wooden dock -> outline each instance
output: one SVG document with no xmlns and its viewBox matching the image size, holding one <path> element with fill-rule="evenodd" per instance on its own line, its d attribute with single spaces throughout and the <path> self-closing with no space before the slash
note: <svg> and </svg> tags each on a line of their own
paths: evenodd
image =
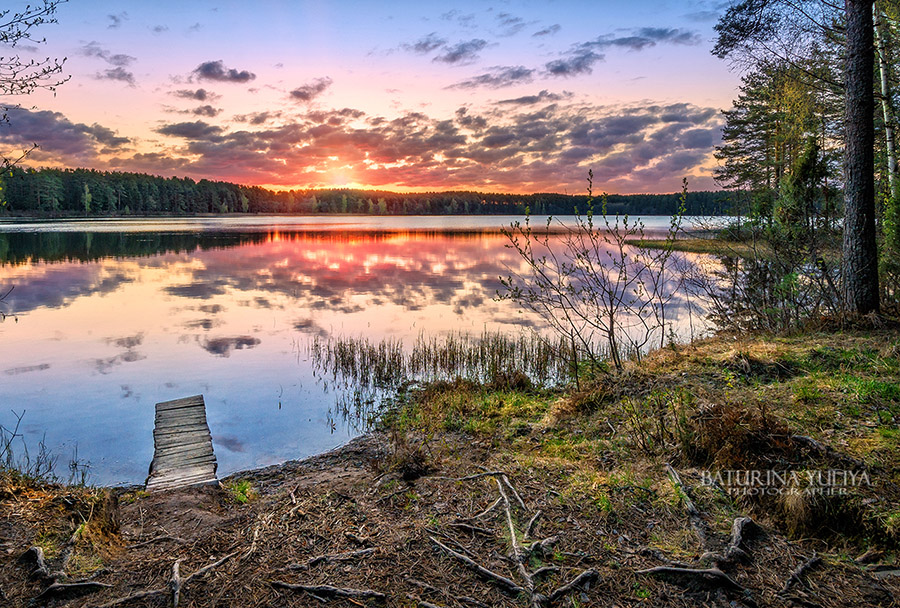
<svg viewBox="0 0 900 608">
<path fill-rule="evenodd" d="M 213 483 L 217 482 L 216 471 L 217 465 L 205 412 L 205 405 L 202 395 L 199 395 L 156 404 L 154 435 L 154 456 L 146 483 L 146 490 L 150 492 L 175 489 L 200 484 Z"/>
</svg>

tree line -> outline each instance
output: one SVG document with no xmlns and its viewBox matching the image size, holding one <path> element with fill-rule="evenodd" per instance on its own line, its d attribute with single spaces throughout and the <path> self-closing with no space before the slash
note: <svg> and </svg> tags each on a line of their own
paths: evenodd
<svg viewBox="0 0 900 608">
<path fill-rule="evenodd" d="M 716 26 L 718 39 L 712 52 L 743 72 L 742 83 L 732 109 L 726 111 L 722 145 L 715 150 L 720 165 L 715 175 L 720 184 L 736 193 L 741 208 L 770 240 L 800 244 L 807 263 L 818 269 L 825 283 L 834 283 L 841 294 L 846 311 L 866 313 L 879 310 L 879 299 L 897 299 L 900 285 L 900 200 L 895 139 L 899 79 L 895 67 L 900 46 L 900 3 L 895 0 L 849 0 L 839 3 L 823 0 L 745 0 L 731 4 Z M 839 276 L 829 276 L 824 253 L 830 233 L 840 241 L 841 265 Z"/>
<path fill-rule="evenodd" d="M 53 217 L 78 217 L 218 214 L 227 213 L 418 215 L 444 215 L 549 214 L 554 215 L 584 212 L 589 204 L 589 197 L 553 193 L 519 194 L 490 194 L 468 191 L 412 193 L 351 189 L 316 189 L 277 191 L 225 182 L 174 177 L 167 178 L 139 173 L 108 172 L 86 169 L 25 168 L 13 165 L 0 182 L 3 195 L 2 214 Z M 678 212 L 681 194 L 614 194 L 605 197 L 608 213 L 668 215 Z M 686 210 L 687 215 L 725 215 L 733 204 L 734 194 L 725 192 L 700 191 L 687 193 Z"/>
</svg>

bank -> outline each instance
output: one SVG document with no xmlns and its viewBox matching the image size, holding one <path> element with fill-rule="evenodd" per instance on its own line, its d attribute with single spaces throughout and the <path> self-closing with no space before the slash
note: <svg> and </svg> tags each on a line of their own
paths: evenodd
<svg viewBox="0 0 900 608">
<path fill-rule="evenodd" d="M 229 477 L 219 486 L 149 495 L 139 490 L 64 487 L 6 473 L 0 492 L 0 598 L 9 606 L 172 606 L 175 588 L 180 606 L 297 606 L 381 604 L 392 606 L 726 606 L 892 606 L 900 597 L 900 570 L 896 554 L 900 529 L 900 330 L 888 326 L 839 330 L 831 326 L 787 336 L 719 336 L 690 345 L 658 350 L 620 374 L 599 373 L 578 392 L 547 391 L 531 386 L 525 377 L 509 375 L 487 386 L 464 382 L 435 384 L 397 400 L 377 430 L 331 453 Z"/>
</svg>

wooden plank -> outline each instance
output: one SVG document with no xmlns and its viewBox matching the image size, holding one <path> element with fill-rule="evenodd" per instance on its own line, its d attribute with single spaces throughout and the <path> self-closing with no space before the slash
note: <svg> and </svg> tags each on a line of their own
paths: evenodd
<svg viewBox="0 0 900 608">
<path fill-rule="evenodd" d="M 171 438 L 168 436 L 179 435 L 195 435 L 204 436 L 208 434 L 208 427 L 196 425 L 193 425 L 189 427 L 182 427 L 170 428 L 154 431 L 154 437 L 162 439 Z"/>
<path fill-rule="evenodd" d="M 156 450 L 156 460 L 177 458 L 183 456 L 191 455 L 193 453 L 199 453 L 210 454 L 211 452 L 209 444 L 205 442 L 202 444 L 192 443 L 188 443 L 170 446 Z"/>
<path fill-rule="evenodd" d="M 154 475 L 153 479 L 158 479 L 160 483 L 177 483 L 178 480 L 195 478 L 196 477 L 215 477 L 211 465 L 196 465 L 178 470 L 168 470 L 161 472 L 158 478 Z"/>
<path fill-rule="evenodd" d="M 191 397 L 183 398 L 155 404 L 157 412 L 162 411 L 190 407 L 204 406 L 205 407 L 202 395 L 199 395 Z"/>
<path fill-rule="evenodd" d="M 211 483 L 216 481 L 216 460 L 202 396 L 195 396 L 156 404 L 154 436 L 154 455 L 146 485 L 147 491 L 158 491 L 183 487 L 203 483 Z"/>
</svg>

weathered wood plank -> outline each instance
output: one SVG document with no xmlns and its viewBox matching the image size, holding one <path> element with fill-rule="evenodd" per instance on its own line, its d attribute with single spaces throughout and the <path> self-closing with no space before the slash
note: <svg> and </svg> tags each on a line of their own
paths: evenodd
<svg viewBox="0 0 900 608">
<path fill-rule="evenodd" d="M 156 412 L 162 411 L 190 407 L 204 406 L 204 403 L 202 395 L 195 396 L 158 403 L 156 406 Z"/>
<path fill-rule="evenodd" d="M 195 396 L 156 404 L 154 436 L 155 451 L 146 485 L 147 491 L 160 491 L 216 481 L 216 461 L 202 396 Z"/>
<path fill-rule="evenodd" d="M 170 459 L 193 453 L 197 453 L 212 454 L 209 443 L 205 441 L 199 444 L 195 442 L 178 444 L 157 448 L 156 453 L 155 460 Z"/>
</svg>

